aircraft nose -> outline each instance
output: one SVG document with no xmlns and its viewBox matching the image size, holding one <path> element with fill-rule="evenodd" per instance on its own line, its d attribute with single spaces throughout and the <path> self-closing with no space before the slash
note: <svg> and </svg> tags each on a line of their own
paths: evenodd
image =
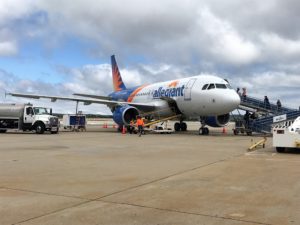
<svg viewBox="0 0 300 225">
<path fill-rule="evenodd" d="M 237 109 L 240 104 L 240 97 L 233 89 L 231 92 L 226 95 L 222 96 L 222 101 L 224 109 L 226 108 L 228 111 L 232 111 L 236 109 Z"/>
<path fill-rule="evenodd" d="M 240 104 L 240 97 L 234 90 L 233 93 L 232 93 L 230 98 L 229 99 L 229 105 L 231 105 L 233 109 L 239 108 L 238 107 Z"/>
</svg>

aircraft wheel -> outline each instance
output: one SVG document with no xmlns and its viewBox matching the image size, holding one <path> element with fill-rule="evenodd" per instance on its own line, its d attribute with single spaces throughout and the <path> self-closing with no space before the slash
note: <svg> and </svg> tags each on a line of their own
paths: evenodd
<svg viewBox="0 0 300 225">
<path fill-rule="evenodd" d="M 186 131 L 187 129 L 187 124 L 183 122 L 184 123 L 180 123 L 180 127 L 181 131 Z"/>
<path fill-rule="evenodd" d="M 199 135 L 208 135 L 209 133 L 209 129 L 205 127 L 204 128 L 200 128 L 199 131 Z"/>
<path fill-rule="evenodd" d="M 174 130 L 176 131 L 180 131 L 180 123 L 176 122 L 174 125 Z"/>
</svg>

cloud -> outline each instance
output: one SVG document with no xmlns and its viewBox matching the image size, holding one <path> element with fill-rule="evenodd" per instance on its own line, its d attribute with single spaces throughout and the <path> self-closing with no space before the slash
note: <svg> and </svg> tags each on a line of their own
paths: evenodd
<svg viewBox="0 0 300 225">
<path fill-rule="evenodd" d="M 76 92 L 105 95 L 112 91 L 109 58 L 110 54 L 116 54 L 120 62 L 122 75 L 127 86 L 135 86 L 140 84 L 181 78 L 204 73 L 215 74 L 228 79 L 236 86 L 246 86 L 251 93 L 261 96 L 265 94 L 284 99 L 286 103 L 297 105 L 300 99 L 293 94 L 299 84 L 300 66 L 298 61 L 300 52 L 300 30 L 296 27 L 300 22 L 300 2 L 294 0 L 252 1 L 229 0 L 225 2 L 217 0 L 191 0 L 187 1 L 171 0 L 160 1 L 156 0 L 147 1 L 132 0 L 126 1 L 126 10 L 119 0 L 106 1 L 102 0 L 89 0 L 65 1 L 29 0 L 25 1 L 11 0 L 3 0 L 0 4 L 0 57 L 9 59 L 11 57 L 26 57 L 24 53 L 28 43 L 36 47 L 37 54 L 46 61 L 44 65 L 54 65 L 52 69 L 54 73 L 65 77 L 63 83 L 54 84 L 46 79 L 37 81 L 30 77 L 18 78 L 21 74 L 15 74 L 13 83 L 8 79 L 12 73 L 8 66 L 1 65 L 0 69 L 8 71 L 1 81 L 0 86 L 19 91 L 31 91 L 36 93 L 69 95 Z M 68 40 L 73 38 L 79 41 L 78 48 L 82 49 L 85 63 L 90 59 L 96 64 L 83 63 L 79 60 L 77 66 L 60 63 L 56 53 L 65 51 Z M 49 51 L 53 54 L 43 54 Z"/>
<path fill-rule="evenodd" d="M 249 64 L 253 62 L 258 59 L 259 55 L 259 50 L 251 41 L 247 40 L 240 35 L 234 28 L 231 24 L 226 21 L 222 20 L 214 15 L 212 13 L 209 9 L 205 8 L 199 12 L 200 16 L 198 22 L 199 20 L 199 26 L 201 26 L 206 36 L 210 43 L 210 51 L 213 55 L 213 57 L 217 57 L 220 61 L 231 63 L 237 65 Z"/>
<path fill-rule="evenodd" d="M 8 42 L 0 42 L 0 57 L 3 56 L 11 56 L 17 54 L 18 50 L 17 51 L 17 46 L 15 42 L 10 42 L 6 41 Z"/>
<path fill-rule="evenodd" d="M 270 55 L 276 56 L 281 59 L 288 60 L 295 59 L 295 57 L 298 61 L 300 54 L 300 40 L 292 40 L 284 38 L 281 37 L 276 34 L 261 34 L 261 39 L 266 51 L 267 51 L 269 56 Z"/>
</svg>

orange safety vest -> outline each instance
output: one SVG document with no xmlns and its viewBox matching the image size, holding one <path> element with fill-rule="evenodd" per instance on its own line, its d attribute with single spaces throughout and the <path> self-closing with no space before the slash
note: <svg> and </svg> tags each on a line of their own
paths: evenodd
<svg viewBox="0 0 300 225">
<path fill-rule="evenodd" d="M 138 126 L 144 126 L 144 122 L 143 119 L 137 119 L 136 124 Z"/>
</svg>

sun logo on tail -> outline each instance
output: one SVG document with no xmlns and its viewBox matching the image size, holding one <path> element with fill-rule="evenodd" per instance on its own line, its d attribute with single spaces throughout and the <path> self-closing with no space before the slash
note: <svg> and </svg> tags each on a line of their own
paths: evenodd
<svg viewBox="0 0 300 225">
<path fill-rule="evenodd" d="M 168 86 L 169 87 L 176 87 L 178 85 L 179 81 L 175 81 L 171 82 Z"/>
</svg>

